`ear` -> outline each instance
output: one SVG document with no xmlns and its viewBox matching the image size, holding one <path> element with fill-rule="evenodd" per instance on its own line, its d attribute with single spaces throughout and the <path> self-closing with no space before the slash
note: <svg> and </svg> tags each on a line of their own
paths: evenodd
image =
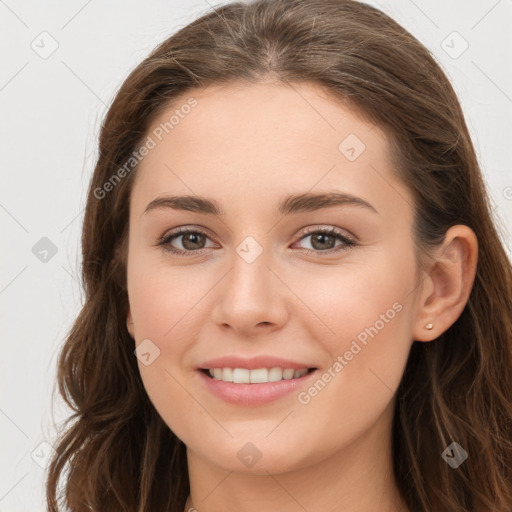
<svg viewBox="0 0 512 512">
<path fill-rule="evenodd" d="M 130 306 L 128 304 L 128 310 L 127 314 L 126 323 L 127 329 L 130 335 L 133 339 L 135 339 L 134 330 L 134 325 L 132 317 L 131 312 Z"/>
<path fill-rule="evenodd" d="M 447 231 L 442 246 L 435 250 L 429 261 L 429 267 L 423 277 L 422 290 L 419 297 L 418 307 L 413 328 L 413 340 L 425 342 L 434 340 L 444 332 L 455 322 L 462 312 L 468 300 L 475 278 L 478 256 L 478 243 L 475 233 L 466 225 L 457 225 L 452 227 Z M 432 329 L 426 329 L 426 324 L 432 324 Z"/>
</svg>

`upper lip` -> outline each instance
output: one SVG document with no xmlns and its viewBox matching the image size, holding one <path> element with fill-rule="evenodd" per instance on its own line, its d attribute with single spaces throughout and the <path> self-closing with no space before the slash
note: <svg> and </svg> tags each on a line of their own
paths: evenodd
<svg viewBox="0 0 512 512">
<path fill-rule="evenodd" d="M 226 356 L 209 360 L 202 363 L 197 369 L 229 368 L 238 368 L 253 369 L 279 367 L 283 369 L 291 369 L 314 368 L 314 366 L 309 364 L 272 356 L 263 355 L 250 358 L 244 358 L 237 356 Z"/>
</svg>

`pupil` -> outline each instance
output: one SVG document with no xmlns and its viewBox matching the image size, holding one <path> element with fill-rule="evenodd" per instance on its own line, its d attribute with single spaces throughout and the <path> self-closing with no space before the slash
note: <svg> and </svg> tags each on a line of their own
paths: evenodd
<svg viewBox="0 0 512 512">
<path fill-rule="evenodd" d="M 331 235 L 323 234 L 318 234 L 313 236 L 313 245 L 314 247 L 314 243 L 318 240 L 318 238 L 324 239 L 322 238 L 326 238 L 326 237 L 331 239 L 331 243 L 333 241 L 333 237 Z M 330 246 L 326 248 L 332 248 L 333 244 L 332 243 L 326 245 Z M 321 243 L 325 244 L 325 240 L 324 240 L 319 243 L 323 244 Z"/>
<path fill-rule="evenodd" d="M 183 243 L 184 247 L 191 249 L 198 249 L 194 245 L 198 243 L 200 243 L 200 239 L 203 235 L 191 233 L 186 235 L 185 235 L 183 239 Z M 188 241 L 189 243 L 190 239 L 192 239 L 192 247 L 190 247 Z"/>
</svg>

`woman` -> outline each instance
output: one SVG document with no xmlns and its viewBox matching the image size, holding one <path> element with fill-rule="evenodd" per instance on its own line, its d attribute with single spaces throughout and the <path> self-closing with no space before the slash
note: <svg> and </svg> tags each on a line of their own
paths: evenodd
<svg viewBox="0 0 512 512">
<path fill-rule="evenodd" d="M 254 510 L 433 511 L 509 512 L 512 508 L 512 276 L 510 264 L 491 218 L 488 197 L 461 108 L 449 81 L 427 51 L 414 37 L 378 9 L 351 0 L 261 0 L 248 4 L 229 4 L 206 14 L 163 42 L 124 82 L 108 112 L 100 136 L 99 157 L 89 191 L 83 231 L 83 280 L 87 299 L 59 357 L 59 390 L 74 411 L 74 423 L 61 435 L 47 481 L 48 511 L 59 511 L 57 484 L 67 470 L 61 497 L 69 510 L 184 511 Z"/>
</svg>

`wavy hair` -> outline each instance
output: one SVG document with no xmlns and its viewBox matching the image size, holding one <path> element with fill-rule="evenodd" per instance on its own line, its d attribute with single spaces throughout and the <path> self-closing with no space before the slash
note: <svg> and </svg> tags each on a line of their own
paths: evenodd
<svg viewBox="0 0 512 512">
<path fill-rule="evenodd" d="M 131 72 L 115 95 L 101 127 L 98 158 L 89 187 L 82 236 L 83 306 L 59 353 L 57 381 L 60 394 L 73 412 L 59 433 L 45 483 L 48 512 L 59 512 L 62 503 L 70 511 L 182 512 L 189 492 L 186 447 L 164 423 L 145 392 L 134 353 L 134 342 L 127 331 L 126 259 L 130 194 L 136 167 L 102 197 L 98 192 L 138 149 L 155 117 L 191 88 L 236 82 L 249 84 L 270 81 L 293 84 L 307 81 L 324 87 L 365 119 L 380 126 L 387 133 L 396 171 L 414 195 L 414 241 L 419 264 L 430 249 L 440 245 L 449 227 L 464 223 L 475 232 L 480 247 L 475 281 L 463 312 L 448 330 L 431 343 L 413 343 L 398 391 L 392 431 L 393 467 L 399 489 L 412 512 L 511 512 L 512 506 L 512 268 L 500 236 L 461 107 L 450 82 L 429 51 L 403 27 L 378 9 L 354 0 L 258 0 L 247 3 L 231 3 L 208 11 L 161 43 Z M 454 471 L 441 457 L 442 451 L 454 440 L 470 454 L 468 460 Z"/>
</svg>

